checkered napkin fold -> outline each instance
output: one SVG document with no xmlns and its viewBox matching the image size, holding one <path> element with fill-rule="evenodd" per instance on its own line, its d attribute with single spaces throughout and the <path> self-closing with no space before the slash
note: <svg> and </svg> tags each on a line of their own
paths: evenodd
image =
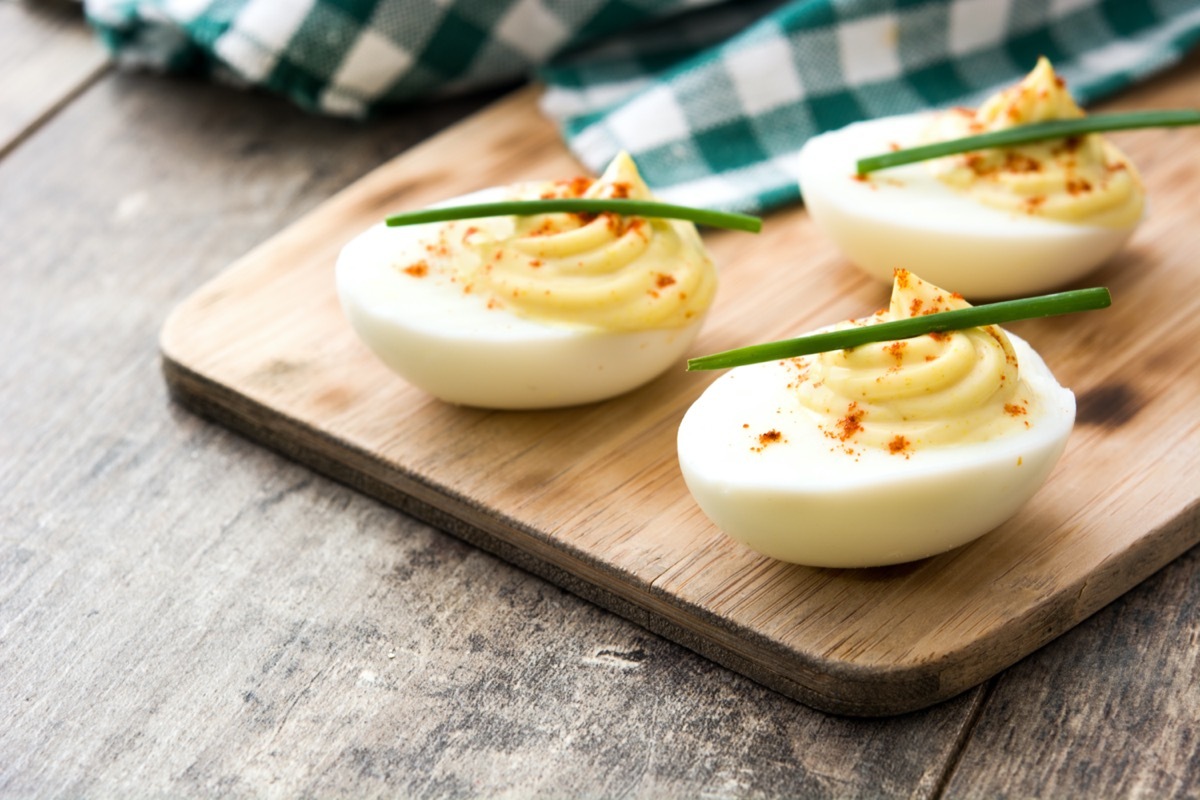
<svg viewBox="0 0 1200 800">
<path fill-rule="evenodd" d="M 557 121 L 573 153 L 597 172 L 622 148 L 634 155 L 648 183 L 665 199 L 734 210 L 762 210 L 799 199 L 792 162 L 807 137 L 859 120 L 944 105 L 975 105 L 984 96 L 1027 73 L 1041 54 L 1049 57 L 1081 103 L 1095 101 L 1177 61 L 1200 39 L 1200 0 L 621 0 L 84 0 L 89 19 L 121 63 L 177 70 L 201 70 L 284 94 L 303 106 L 323 113 L 362 116 L 424 97 L 453 93 L 536 75 L 547 84 L 541 109 Z"/>
</svg>

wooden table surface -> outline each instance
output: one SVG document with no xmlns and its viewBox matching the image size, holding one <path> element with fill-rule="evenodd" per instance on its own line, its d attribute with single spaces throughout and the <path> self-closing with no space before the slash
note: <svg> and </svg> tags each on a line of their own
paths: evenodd
<svg viewBox="0 0 1200 800">
<path fill-rule="evenodd" d="M 1055 797 L 1200 796 L 1200 549 L 1193 550 L 1072 631 L 975 690 L 924 712 L 881 720 L 856 720 L 815 712 L 450 537 L 172 406 L 159 371 L 157 333 L 172 307 L 246 251 L 372 168 L 479 107 L 485 96 L 421 106 L 366 125 L 310 117 L 275 99 L 193 81 L 115 72 L 84 30 L 75 7 L 0 0 L 0 264 L 3 273 L 0 382 L 0 796 L 306 796 Z"/>
</svg>

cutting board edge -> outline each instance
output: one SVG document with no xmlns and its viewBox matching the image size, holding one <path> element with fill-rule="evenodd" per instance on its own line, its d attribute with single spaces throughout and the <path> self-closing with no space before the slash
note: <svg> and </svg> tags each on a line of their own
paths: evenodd
<svg viewBox="0 0 1200 800">
<path fill-rule="evenodd" d="M 489 531 L 469 521 L 471 503 L 438 486 L 422 484 L 447 502 L 445 508 L 426 501 L 346 461 L 344 454 L 357 451 L 352 445 L 265 406 L 186 365 L 186 357 L 168 346 L 167 327 L 187 322 L 187 303 L 173 313 L 164 328 L 161 366 L 171 399 L 185 407 L 328 477 L 413 516 L 784 695 L 822 711 L 849 716 L 882 717 L 918 711 L 964 694 L 1071 628 L 1189 549 L 1197 537 L 1188 531 L 1200 526 L 1200 499 L 1168 525 L 1139 539 L 1124 567 L 1135 563 L 1133 581 L 1094 581 L 1093 575 L 1045 600 L 988 637 L 969 640 L 965 646 L 921 663 L 882 667 L 831 659 L 789 648 L 758 633 L 650 586 L 625 579 L 630 596 L 609 590 L 579 573 L 613 571 L 562 548 L 546 550 L 565 559 L 559 564 L 510 539 L 524 536 L 533 541 L 538 536 L 515 521 L 495 520 L 502 529 Z M 357 456 L 397 475 L 395 467 L 365 452 Z M 671 621 L 672 613 L 687 617 L 687 626 Z M 1101 590 L 1088 593 L 1088 583 L 1101 584 Z"/>
</svg>

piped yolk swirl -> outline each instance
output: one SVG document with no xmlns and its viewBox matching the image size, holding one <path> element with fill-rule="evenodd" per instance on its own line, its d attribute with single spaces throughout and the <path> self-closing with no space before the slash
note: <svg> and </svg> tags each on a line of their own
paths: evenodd
<svg viewBox="0 0 1200 800">
<path fill-rule="evenodd" d="M 445 238 L 451 243 L 462 242 L 456 263 L 457 280 L 489 295 L 497 304 L 523 317 L 540 321 L 617 330 L 681 327 L 694 321 L 709 308 L 716 288 L 716 272 L 691 222 L 603 214 L 557 213 L 476 221 Z M 580 179 L 520 187 L 515 199 L 575 197 L 653 199 L 630 157 L 622 153 L 596 182 Z"/>
<path fill-rule="evenodd" d="M 1097 133 L 1082 137 L 972 152 L 930 161 L 929 166 L 943 182 L 985 204 L 999 209 L 1059 220 L 1114 227 L 1134 226 L 1143 214 L 1144 190 L 1138 173 L 1126 156 Z M 1021 125 L 1086 116 L 1044 57 L 1022 82 L 989 98 L 977 111 L 954 109 L 938 114 L 924 136 L 926 141 L 944 141 Z"/>
<path fill-rule="evenodd" d="M 793 385 L 800 405 L 815 417 L 827 436 L 851 450 L 860 445 L 909 453 L 924 446 L 940 446 L 990 440 L 1027 426 L 1035 395 L 1020 379 L 1017 358 L 1007 335 L 995 325 L 860 346 L 790 360 L 798 378 Z M 897 270 L 890 307 L 869 318 L 847 322 L 840 327 L 868 325 L 970 306 L 958 295 L 948 293 L 903 270 Z"/>
</svg>

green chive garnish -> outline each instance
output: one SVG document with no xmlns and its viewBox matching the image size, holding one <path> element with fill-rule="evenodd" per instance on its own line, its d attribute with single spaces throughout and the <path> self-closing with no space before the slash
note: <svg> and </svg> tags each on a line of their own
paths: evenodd
<svg viewBox="0 0 1200 800">
<path fill-rule="evenodd" d="M 822 333 L 771 343 L 750 346 L 688 360 L 688 371 L 720 369 L 856 347 L 864 344 L 912 338 L 927 334 L 1105 308 L 1112 304 L 1108 288 L 1097 287 L 1027 298 L 1016 299 L 882 323 Z"/>
<path fill-rule="evenodd" d="M 556 212 L 579 213 L 614 213 L 625 216 L 638 216 L 687 220 L 705 226 L 757 233 L 762 229 L 762 219 L 749 215 L 683 206 L 651 201 L 620 199 L 571 199 L 567 198 L 493 202 L 434 208 L 394 215 L 387 218 L 386 224 L 391 227 L 426 223 L 499 216 L 526 216 Z"/>
<path fill-rule="evenodd" d="M 857 161 L 856 168 L 859 175 L 901 165 L 984 149 L 1015 146 L 1034 142 L 1082 136 L 1087 134 L 1138 128 L 1183 126 L 1200 124 L 1200 109 L 1176 109 L 1087 116 L 1083 118 L 1028 124 L 993 132 L 909 148 L 864 158 Z"/>
</svg>

